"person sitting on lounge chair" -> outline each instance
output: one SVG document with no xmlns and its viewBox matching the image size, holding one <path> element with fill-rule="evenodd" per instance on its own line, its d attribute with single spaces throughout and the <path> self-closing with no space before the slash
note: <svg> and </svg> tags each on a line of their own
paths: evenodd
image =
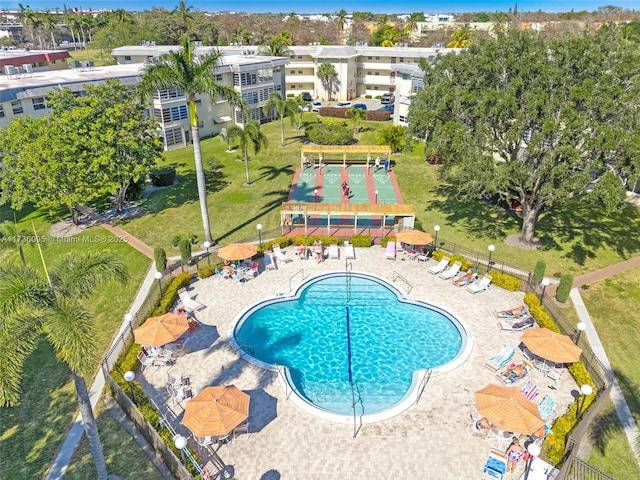
<svg viewBox="0 0 640 480">
<path fill-rule="evenodd" d="M 468 284 L 473 281 L 475 277 L 475 273 L 471 268 L 468 272 L 461 276 L 456 278 L 453 280 L 453 284 L 457 286 L 463 286 Z"/>
<path fill-rule="evenodd" d="M 486 417 L 483 417 L 476 422 L 475 427 L 477 431 L 482 432 L 485 436 L 489 433 L 491 429 L 491 425 L 489 421 Z"/>
<path fill-rule="evenodd" d="M 521 364 L 516 365 L 506 369 L 505 371 L 501 373 L 504 383 L 513 383 L 519 379 L 523 378 L 528 374 L 525 364 L 521 362 Z"/>
<path fill-rule="evenodd" d="M 509 310 L 497 311 L 495 313 L 496 317 L 501 318 L 521 318 L 527 314 L 527 308 L 524 304 L 520 306 Z"/>
</svg>

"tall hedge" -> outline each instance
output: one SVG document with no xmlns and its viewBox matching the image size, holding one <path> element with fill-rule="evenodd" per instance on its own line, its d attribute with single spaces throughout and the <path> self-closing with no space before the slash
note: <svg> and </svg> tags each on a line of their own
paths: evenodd
<svg viewBox="0 0 640 480">
<path fill-rule="evenodd" d="M 538 285 L 543 279 L 545 274 L 546 266 L 546 262 L 541 259 L 536 262 L 536 264 L 533 273 L 534 280 Z"/>
<path fill-rule="evenodd" d="M 154 255 L 156 266 L 157 271 L 162 272 L 166 271 L 167 264 L 167 260 L 166 251 L 160 247 L 156 247 L 154 250 Z"/>
<path fill-rule="evenodd" d="M 559 302 L 563 303 L 567 301 L 569 297 L 570 291 L 572 287 L 573 281 L 573 276 L 570 274 L 563 274 L 560 278 L 560 282 L 557 289 L 556 294 L 556 298 Z"/>
<path fill-rule="evenodd" d="M 188 238 L 184 237 L 179 240 L 178 244 L 180 251 L 181 258 L 183 265 L 188 264 L 192 257 L 191 243 Z"/>
</svg>

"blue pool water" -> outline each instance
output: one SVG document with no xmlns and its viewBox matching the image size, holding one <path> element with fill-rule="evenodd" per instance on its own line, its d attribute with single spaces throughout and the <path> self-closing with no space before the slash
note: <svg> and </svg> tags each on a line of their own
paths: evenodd
<svg viewBox="0 0 640 480">
<path fill-rule="evenodd" d="M 247 316 L 238 322 L 234 334 L 236 342 L 250 355 L 263 362 L 288 367 L 295 389 L 309 402 L 322 409 L 339 414 L 353 414 L 352 392 L 349 380 L 349 357 L 358 414 L 370 414 L 387 409 L 401 400 L 411 384 L 413 371 L 438 367 L 454 359 L 462 348 L 462 334 L 456 323 L 449 314 L 434 307 L 401 301 L 398 292 L 374 277 L 358 274 L 334 274 L 313 281 L 305 286 L 297 298 L 286 298 L 249 310 Z M 347 305 L 349 312 L 349 339 L 347 332 Z"/>
</svg>

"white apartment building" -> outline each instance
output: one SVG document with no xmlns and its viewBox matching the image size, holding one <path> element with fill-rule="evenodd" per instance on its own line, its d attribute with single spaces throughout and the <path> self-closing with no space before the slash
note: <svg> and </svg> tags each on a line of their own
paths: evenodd
<svg viewBox="0 0 640 480">
<path fill-rule="evenodd" d="M 424 73 L 417 64 L 393 65 L 393 71 L 395 72 L 396 84 L 394 111 L 393 117 L 394 125 L 398 125 L 407 126 L 409 109 L 413 96 L 418 92 L 424 88 Z"/>
</svg>

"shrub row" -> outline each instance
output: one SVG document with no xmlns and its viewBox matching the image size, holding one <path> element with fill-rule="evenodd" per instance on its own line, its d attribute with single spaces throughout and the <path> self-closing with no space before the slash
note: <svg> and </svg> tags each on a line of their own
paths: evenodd
<svg viewBox="0 0 640 480">
<path fill-rule="evenodd" d="M 329 117 L 347 119 L 351 118 L 347 114 L 348 108 L 332 107 L 321 107 L 319 110 L 319 114 L 324 117 Z M 372 121 L 386 121 L 390 120 L 391 116 L 390 112 L 386 111 L 368 110 L 365 120 Z"/>
<path fill-rule="evenodd" d="M 567 438 L 574 428 L 577 423 L 577 401 L 583 402 L 579 396 L 575 403 L 569 405 L 567 412 L 558 418 L 554 423 L 552 427 L 552 433 L 547 437 L 543 446 L 543 453 L 553 465 L 560 464 L 564 456 Z M 524 300 L 531 314 L 540 326 L 558 333 L 562 333 L 560 329 L 552 318 L 540 303 L 536 295 L 531 293 L 525 295 Z M 582 385 L 587 384 L 595 387 L 591 376 L 582 362 L 579 361 L 569 365 L 568 370 L 578 385 Z M 594 393 L 584 398 L 583 413 L 586 412 L 595 399 L 596 395 L 596 390 L 594 387 Z"/>
<path fill-rule="evenodd" d="M 191 281 L 191 275 L 188 273 L 182 273 L 174 278 L 167 288 L 164 290 L 162 298 L 158 307 L 153 311 L 152 316 L 163 315 L 169 311 L 178 297 L 178 290 L 189 285 Z"/>
<path fill-rule="evenodd" d="M 520 286 L 520 280 L 510 275 L 495 271 L 491 271 L 490 274 L 492 278 L 492 284 L 499 287 L 512 292 L 519 290 Z"/>
<path fill-rule="evenodd" d="M 310 123 L 305 129 L 305 134 L 312 143 L 323 145 L 345 145 L 351 143 L 353 140 L 353 128 L 348 128 L 346 124 L 337 129 L 335 125 L 320 123 Z"/>
</svg>

